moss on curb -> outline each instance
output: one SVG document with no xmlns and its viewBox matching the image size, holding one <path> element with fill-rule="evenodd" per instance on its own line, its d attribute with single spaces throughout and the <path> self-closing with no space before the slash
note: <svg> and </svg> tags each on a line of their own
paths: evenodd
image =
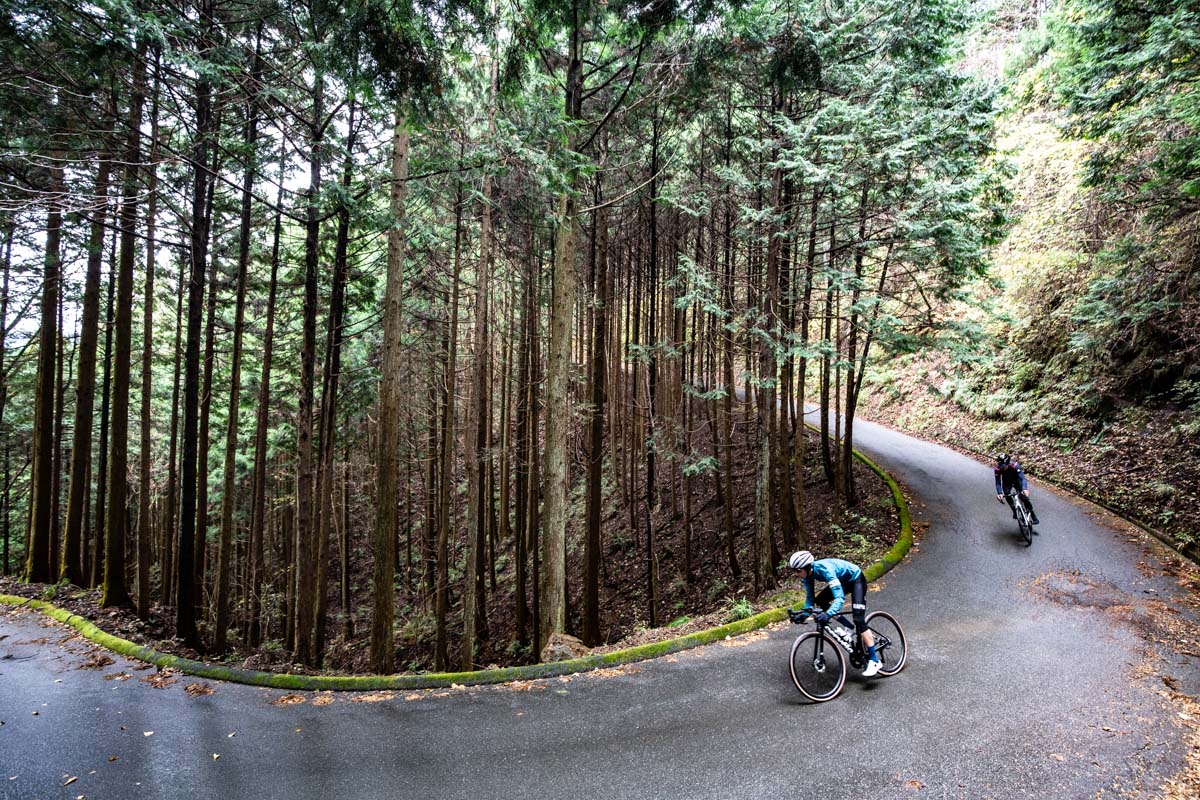
<svg viewBox="0 0 1200 800">
<path fill-rule="evenodd" d="M 627 664 L 685 650 L 749 632 L 786 618 L 786 609 L 776 608 L 718 627 L 659 642 L 651 643 L 603 654 L 558 662 L 469 672 L 362 676 L 304 675 L 258 671 L 212 664 L 170 655 L 109 634 L 82 617 L 43 601 L 0 594 L 0 604 L 31 608 L 74 628 L 87 639 L 120 655 L 154 665 L 160 669 L 168 668 L 199 677 L 270 688 L 307 691 L 331 690 L 348 691 L 365 691 L 445 688 L 453 686 L 482 685 L 552 677 Z M 864 571 L 869 581 L 874 581 L 899 563 L 912 545 L 911 523 L 907 505 L 894 478 L 856 450 L 854 456 L 876 472 L 889 487 L 900 518 L 900 537 L 890 551 Z"/>
<path fill-rule="evenodd" d="M 894 478 L 880 467 L 856 449 L 853 456 L 877 473 L 889 488 L 899 517 L 900 527 L 900 535 L 893 547 L 880 559 L 866 568 L 864 573 L 868 581 L 875 581 L 898 564 L 909 551 L 913 543 L 913 536 L 910 513 L 907 502 Z"/>
</svg>

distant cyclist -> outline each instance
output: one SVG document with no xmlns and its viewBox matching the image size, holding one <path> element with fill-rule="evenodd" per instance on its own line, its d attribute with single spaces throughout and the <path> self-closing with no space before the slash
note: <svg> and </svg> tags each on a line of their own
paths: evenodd
<svg viewBox="0 0 1200 800">
<path fill-rule="evenodd" d="M 869 659 L 862 675 L 871 678 L 881 669 L 882 665 L 874 647 L 874 639 L 866 624 L 866 605 L 867 581 L 861 569 L 851 562 L 834 558 L 815 560 L 811 552 L 804 550 L 795 552 L 790 556 L 788 564 L 790 568 L 799 572 L 804 581 L 806 592 L 805 607 L 791 616 L 793 622 L 802 622 L 812 615 L 820 622 L 826 622 L 843 607 L 846 589 L 850 591 L 852 602 L 852 617 Z M 828 583 L 827 587 L 814 597 L 814 582 L 815 578 Z M 825 611 L 813 612 L 814 602 L 826 607 Z"/>
<path fill-rule="evenodd" d="M 1016 515 L 1015 506 L 1012 499 L 1008 495 L 1008 491 L 1013 488 L 1017 489 L 1022 503 L 1030 515 L 1032 524 L 1040 524 L 1036 513 L 1029 498 L 1029 488 L 1027 479 L 1019 463 L 1012 459 L 1009 454 L 1004 453 L 996 456 L 996 465 L 994 469 L 995 489 L 998 502 L 1007 500 L 1015 519 Z"/>
</svg>

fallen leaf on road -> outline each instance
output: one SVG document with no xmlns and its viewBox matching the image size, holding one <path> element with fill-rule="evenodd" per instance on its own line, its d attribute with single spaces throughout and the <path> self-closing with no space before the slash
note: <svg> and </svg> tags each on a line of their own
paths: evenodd
<svg viewBox="0 0 1200 800">
<path fill-rule="evenodd" d="M 113 664 L 114 660 L 106 654 L 97 652 L 93 654 L 91 657 L 79 665 L 79 669 L 99 669 Z"/>
<path fill-rule="evenodd" d="M 606 678 L 640 673 L 641 670 L 633 667 L 621 666 L 623 667 L 605 668 L 598 669 L 586 674 L 590 677 Z"/>
<path fill-rule="evenodd" d="M 125 681 L 133 677 L 132 673 L 124 672 L 112 673 L 104 676 L 105 680 L 110 680 Z"/>
<path fill-rule="evenodd" d="M 1066 759 L 1063 755 L 1055 753 L 1050 756 L 1057 761 L 1062 762 Z"/>
<path fill-rule="evenodd" d="M 907 789 L 918 791 L 925 788 L 925 784 L 918 780 L 914 779 L 910 779 L 905 782 L 904 787 Z"/>
<path fill-rule="evenodd" d="M 298 733 L 302 731 L 302 729 L 301 727 L 297 727 L 296 729 L 295 727 L 295 732 Z"/>
<path fill-rule="evenodd" d="M 155 731 L 146 731 L 142 733 L 144 737 L 149 737 L 153 735 Z"/>
<path fill-rule="evenodd" d="M 228 738 L 232 738 L 236 736 L 236 732 L 230 732 L 227 737 Z"/>
<path fill-rule="evenodd" d="M 313 699 L 313 705 L 321 707 L 327 706 L 333 703 L 333 696 L 328 694 L 323 694 Z"/>
<path fill-rule="evenodd" d="M 156 689 L 164 689 L 173 684 L 177 681 L 177 673 L 169 668 L 161 671 L 153 675 L 149 675 L 139 679 L 142 682 L 146 683 Z"/>
<path fill-rule="evenodd" d="M 74 776 L 71 776 L 66 778 L 66 780 L 62 784 L 62 786 L 67 786 L 72 784 L 78 780 L 78 778 Z"/>
<path fill-rule="evenodd" d="M 40 714 L 40 712 L 36 711 L 36 710 L 32 712 L 32 716 L 39 716 Z"/>
<path fill-rule="evenodd" d="M 185 686 L 185 692 L 190 696 L 206 696 L 211 695 L 215 692 L 210 685 L 199 683 L 195 683 Z"/>
<path fill-rule="evenodd" d="M 213 760 L 215 761 L 219 760 L 220 756 L 220 754 L 213 753 Z"/>
<path fill-rule="evenodd" d="M 393 699 L 394 695 L 389 692 L 380 692 L 352 697 L 350 702 L 359 703 L 371 703 L 387 701 Z"/>
<path fill-rule="evenodd" d="M 114 762 L 119 760 L 117 755 L 113 755 L 108 758 L 109 763 L 110 762 Z"/>
<path fill-rule="evenodd" d="M 288 694 L 279 697 L 272 701 L 271 704 L 277 706 L 284 706 L 300 704 L 307 702 L 305 697 L 295 694 Z"/>
<path fill-rule="evenodd" d="M 408 694 L 404 698 L 404 700 L 409 701 L 417 700 L 421 698 L 421 694 L 416 692 Z"/>
</svg>

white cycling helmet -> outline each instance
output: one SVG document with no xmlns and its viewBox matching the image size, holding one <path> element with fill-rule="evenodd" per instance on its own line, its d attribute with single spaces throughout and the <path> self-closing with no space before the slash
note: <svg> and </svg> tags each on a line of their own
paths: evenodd
<svg viewBox="0 0 1200 800">
<path fill-rule="evenodd" d="M 788 563 L 789 567 L 794 570 L 798 570 L 812 565 L 814 561 L 813 555 L 807 549 L 793 553 L 790 557 Z"/>
</svg>

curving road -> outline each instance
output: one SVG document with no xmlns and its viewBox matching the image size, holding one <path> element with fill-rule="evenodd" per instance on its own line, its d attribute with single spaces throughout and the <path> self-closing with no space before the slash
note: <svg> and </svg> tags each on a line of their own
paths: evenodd
<svg viewBox="0 0 1200 800">
<path fill-rule="evenodd" d="M 911 641 L 908 667 L 896 677 L 868 682 L 854 677 L 840 698 L 822 705 L 805 705 L 790 682 L 785 661 L 795 629 L 785 626 L 615 671 L 520 685 L 371 697 L 306 695 L 304 704 L 272 705 L 284 692 L 213 683 L 211 695 L 189 696 L 186 678 L 160 690 L 139 679 L 151 674 L 124 660 L 100 669 L 81 669 L 92 649 L 38 615 L 25 611 L 0 613 L 0 798 L 377 798 L 911 798 L 1080 798 L 1152 790 L 1180 768 L 1185 751 L 1177 710 L 1160 693 L 1164 673 L 1192 697 L 1200 693 L 1198 659 L 1169 653 L 1150 661 L 1145 638 L 1166 604 L 1195 623 L 1182 590 L 1162 570 L 1159 552 L 1109 526 L 1073 502 L 1035 488 L 1041 535 L 1026 550 L 1006 510 L 992 495 L 990 469 L 953 452 L 865 422 L 858 426 L 860 447 L 913 489 L 915 521 L 930 525 L 906 561 L 882 580 L 868 602 L 897 614 Z"/>
</svg>

